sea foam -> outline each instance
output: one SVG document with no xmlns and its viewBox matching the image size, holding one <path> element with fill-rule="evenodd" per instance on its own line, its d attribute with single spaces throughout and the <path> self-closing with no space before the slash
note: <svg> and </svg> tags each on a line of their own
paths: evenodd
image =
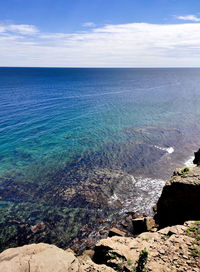
<svg viewBox="0 0 200 272">
<path fill-rule="evenodd" d="M 189 167 L 193 167 L 196 165 L 193 164 L 194 156 L 190 156 L 190 157 L 184 164 L 184 165 Z"/>
<path fill-rule="evenodd" d="M 127 177 L 125 189 L 124 186 L 124 182 L 120 185 L 118 184 L 114 190 L 113 194 L 110 198 L 108 203 L 113 204 L 116 200 L 120 201 L 122 207 L 118 214 L 123 214 L 128 212 L 133 211 L 140 214 L 144 213 L 148 214 L 152 214 L 152 208 L 155 204 L 161 194 L 163 186 L 164 186 L 166 181 L 161 179 L 155 179 L 148 177 L 141 177 L 143 176 L 135 177 L 130 174 L 128 179 Z"/>
<path fill-rule="evenodd" d="M 155 148 L 168 152 L 170 154 L 174 152 L 174 148 L 172 147 L 164 148 L 166 147 L 160 147 L 155 145 Z"/>
</svg>

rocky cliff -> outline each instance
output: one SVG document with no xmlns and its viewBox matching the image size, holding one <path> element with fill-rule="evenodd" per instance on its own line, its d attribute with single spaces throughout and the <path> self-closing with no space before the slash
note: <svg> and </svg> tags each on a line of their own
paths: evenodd
<svg viewBox="0 0 200 272">
<path fill-rule="evenodd" d="M 157 214 L 155 217 L 158 224 L 162 227 L 177 224 L 181 224 L 185 222 L 183 221 L 190 220 L 196 220 L 200 219 L 200 167 L 194 167 L 190 168 L 176 169 L 172 178 L 168 181 L 164 187 L 160 198 L 157 204 Z"/>
</svg>

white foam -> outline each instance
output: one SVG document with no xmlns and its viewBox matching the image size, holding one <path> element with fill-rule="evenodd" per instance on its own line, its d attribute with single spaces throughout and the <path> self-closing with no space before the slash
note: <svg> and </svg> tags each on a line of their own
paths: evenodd
<svg viewBox="0 0 200 272">
<path fill-rule="evenodd" d="M 190 157 L 184 164 L 184 165 L 189 167 L 193 167 L 196 165 L 193 164 L 194 156 L 190 156 Z"/>
<path fill-rule="evenodd" d="M 166 147 L 160 147 L 155 145 L 154 147 L 156 147 L 158 149 L 168 152 L 170 154 L 174 152 L 174 148 L 172 147 L 164 148 Z"/>
<path fill-rule="evenodd" d="M 143 212 L 148 213 L 146 214 L 152 213 L 152 208 L 158 200 L 161 194 L 163 188 L 166 182 L 165 180 L 139 177 L 137 179 L 133 179 L 136 180 L 135 187 L 137 191 L 137 196 L 134 201 L 134 205 L 133 207 L 135 212 L 139 212 L 139 213 Z"/>
<path fill-rule="evenodd" d="M 122 208 L 118 213 L 123 214 L 129 211 L 133 211 L 137 213 L 141 213 L 152 214 L 152 208 L 155 204 L 161 194 L 163 186 L 165 185 L 165 181 L 160 179 L 146 178 L 139 176 L 140 177 L 135 177 L 131 175 L 127 175 L 125 179 L 124 179 L 115 186 L 113 195 L 109 199 L 110 204 L 117 200 L 121 202 Z"/>
</svg>

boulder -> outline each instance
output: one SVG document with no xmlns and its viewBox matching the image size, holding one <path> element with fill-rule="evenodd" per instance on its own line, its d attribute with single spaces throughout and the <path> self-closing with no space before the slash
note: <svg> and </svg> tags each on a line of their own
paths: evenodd
<svg viewBox="0 0 200 272">
<path fill-rule="evenodd" d="M 126 235 L 126 233 L 116 228 L 111 228 L 109 231 L 108 237 L 109 236 L 110 237 L 114 236 L 118 236 L 125 237 Z"/>
<path fill-rule="evenodd" d="M 141 217 L 139 218 L 133 219 L 132 222 L 133 226 L 133 230 L 135 234 L 139 234 L 146 231 L 150 231 L 152 229 L 156 226 L 155 221 L 152 217 Z"/>
<path fill-rule="evenodd" d="M 200 167 L 194 167 L 183 171 L 187 168 L 181 170 L 182 175 L 177 174 L 172 177 L 165 185 L 162 192 L 157 204 L 157 213 L 155 216 L 156 223 L 158 223 L 160 227 L 163 227 L 178 224 L 182 224 L 188 220 L 199 220 L 200 216 L 200 200 L 199 202 L 200 194 Z"/>
<path fill-rule="evenodd" d="M 54 272 L 79 272 L 79 264 L 77 258 L 70 252 L 66 252 L 53 245 L 44 244 L 43 242 L 38 244 L 25 245 L 24 247 L 12 248 L 6 250 L 0 254 L 0 271 L 5 272 Z"/>
</svg>

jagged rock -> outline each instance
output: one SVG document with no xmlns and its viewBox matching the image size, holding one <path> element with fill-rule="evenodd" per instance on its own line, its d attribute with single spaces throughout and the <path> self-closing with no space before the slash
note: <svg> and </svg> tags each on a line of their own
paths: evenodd
<svg viewBox="0 0 200 272">
<path fill-rule="evenodd" d="M 80 264 L 79 272 L 87 272 L 85 271 L 90 272 L 115 272 L 115 270 L 114 270 L 110 267 L 109 267 L 104 264 L 99 265 L 93 262 L 90 257 L 86 254 L 81 255 L 83 256 L 78 257 L 78 260 Z"/>
<path fill-rule="evenodd" d="M 170 226 L 168 225 L 182 224 L 187 220 L 198 220 L 200 217 L 200 203 L 199 199 L 200 193 L 200 167 L 194 167 L 185 172 L 182 168 L 182 175 L 177 175 L 172 177 L 166 184 L 163 189 L 161 196 L 158 201 L 157 206 L 157 213 L 155 216 L 156 223 L 158 223 L 160 227 Z"/>
<path fill-rule="evenodd" d="M 173 173 L 174 176 L 181 176 L 182 174 L 182 168 L 176 168 Z"/>
<path fill-rule="evenodd" d="M 194 152 L 195 158 L 193 161 L 194 164 L 197 164 L 197 166 L 200 165 L 200 149 L 196 152 Z"/>
<path fill-rule="evenodd" d="M 94 250 L 95 252 L 93 259 L 97 264 L 104 264 L 108 267 L 112 267 L 116 271 L 135 271 L 141 253 L 145 248 L 148 253 L 147 262 L 145 267 L 145 271 L 161 272 L 184 271 L 196 271 L 193 269 L 200 269 L 200 265 L 197 257 L 194 257 L 193 251 L 194 247 L 195 238 L 190 236 L 188 232 L 188 226 L 194 226 L 195 222 L 188 222 L 183 226 L 177 226 L 169 227 L 154 233 L 150 232 L 146 232 L 141 234 L 135 238 L 129 237 L 113 237 L 101 240 L 97 244 Z M 200 245 L 196 243 L 197 251 L 200 250 Z M 188 262 L 189 259 L 192 262 Z"/>
<path fill-rule="evenodd" d="M 187 227 L 182 225 L 175 225 L 177 226 L 167 227 L 158 231 L 158 233 L 165 235 L 170 236 L 173 234 L 179 235 L 183 235 L 187 230 Z"/>
<path fill-rule="evenodd" d="M 108 237 L 109 235 L 109 237 L 116 236 L 120 236 L 124 237 L 126 234 L 126 233 L 116 228 L 111 228 L 109 231 Z"/>
</svg>

